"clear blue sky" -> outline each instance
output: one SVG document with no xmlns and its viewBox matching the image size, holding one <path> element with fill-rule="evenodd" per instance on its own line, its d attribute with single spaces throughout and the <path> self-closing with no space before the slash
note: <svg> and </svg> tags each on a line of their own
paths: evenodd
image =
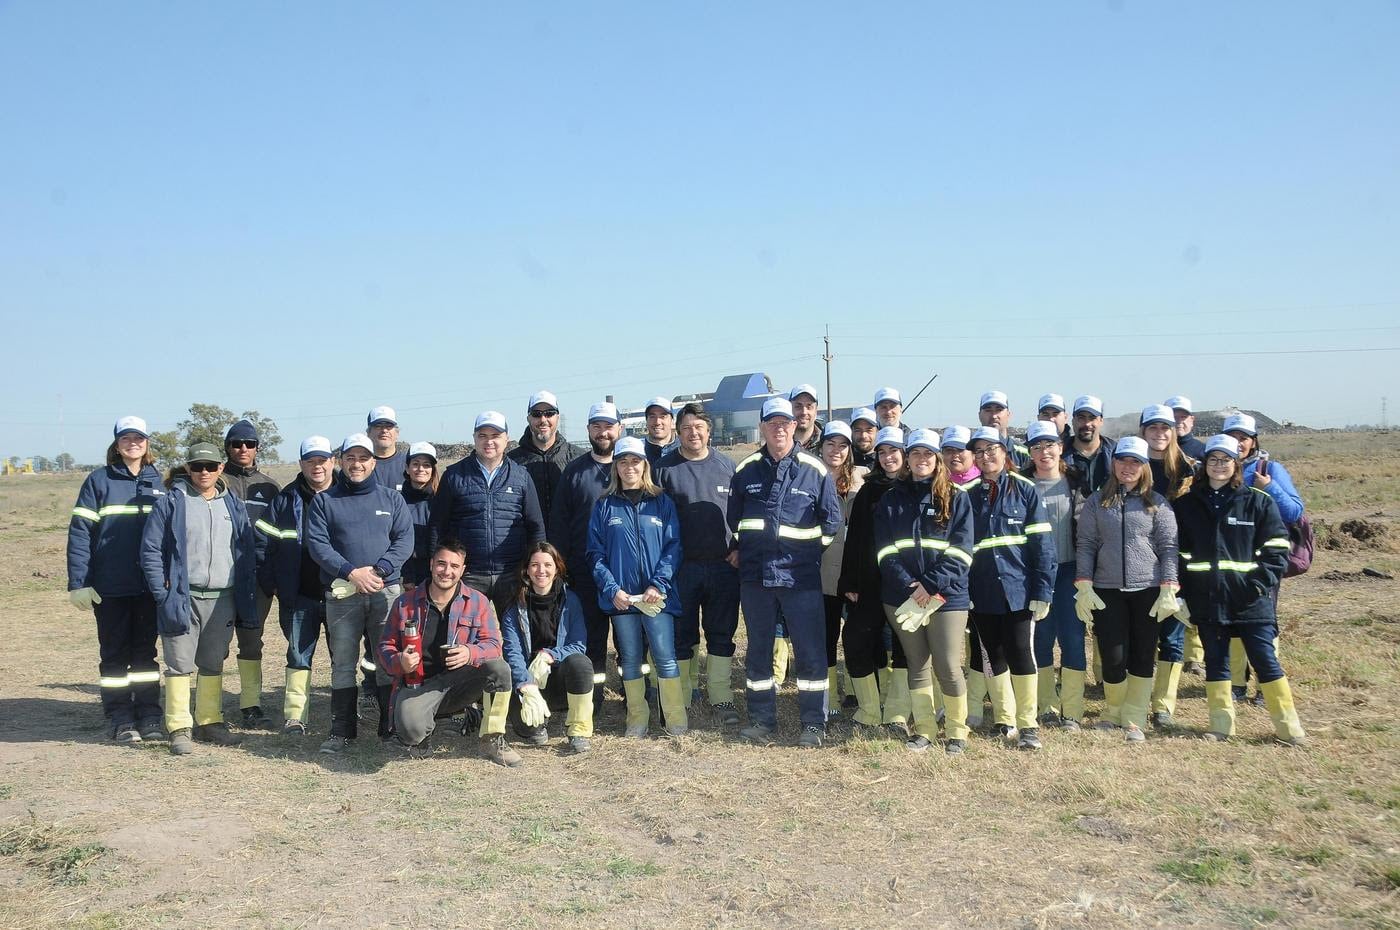
<svg viewBox="0 0 1400 930">
<path fill-rule="evenodd" d="M 937 371 L 936 387 L 909 412 L 914 424 L 972 420 L 981 389 L 1006 389 L 1022 421 L 1043 391 L 1101 394 L 1112 416 L 1182 390 L 1204 407 L 1238 404 L 1317 426 L 1378 420 L 1382 394 L 1400 409 L 1400 3 L 1145 3 L 900 4 L 0 3 L 0 308 L 9 345 L 1 454 L 100 456 L 116 416 L 133 412 L 169 429 L 193 401 L 262 410 L 291 442 L 316 431 L 340 439 L 378 402 L 399 408 L 404 438 L 464 439 L 478 410 L 503 409 L 516 433 L 531 389 L 554 388 L 578 439 L 587 404 L 608 392 L 630 405 L 651 395 L 710 390 L 723 373 L 764 370 L 781 386 L 823 379 L 821 332 L 831 324 L 836 402 L 864 401 L 884 382 L 911 392 Z"/>
</svg>

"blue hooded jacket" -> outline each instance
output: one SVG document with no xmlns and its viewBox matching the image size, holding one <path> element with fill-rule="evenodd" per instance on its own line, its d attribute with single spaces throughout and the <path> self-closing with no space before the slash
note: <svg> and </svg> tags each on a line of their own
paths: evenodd
<svg viewBox="0 0 1400 930">
<path fill-rule="evenodd" d="M 620 612 L 612 600 L 617 593 L 642 594 L 649 585 L 654 587 L 668 600 L 667 611 L 675 614 L 680 608 L 672 580 L 682 557 L 678 515 L 668 495 L 661 493 L 653 497 L 644 496 L 635 505 L 619 494 L 605 496 L 596 502 L 590 522 L 587 558 L 597 590 L 598 605 L 603 612 L 612 615 L 638 612 L 636 606 Z"/>
</svg>

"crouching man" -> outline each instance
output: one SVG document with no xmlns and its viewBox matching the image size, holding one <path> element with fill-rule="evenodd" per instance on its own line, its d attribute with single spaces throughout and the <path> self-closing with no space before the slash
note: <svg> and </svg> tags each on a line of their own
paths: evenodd
<svg viewBox="0 0 1400 930">
<path fill-rule="evenodd" d="M 484 595 L 460 582 L 466 567 L 466 549 L 459 541 L 439 540 L 431 557 L 429 582 L 397 598 L 388 615 L 379 645 L 380 667 L 393 677 L 392 714 L 398 741 L 404 747 L 425 751 L 437 719 L 455 715 L 479 700 L 483 707 L 479 733 L 482 755 L 490 761 L 510 768 L 520 765 L 523 758 L 506 743 L 505 729 L 511 694 L 511 670 L 502 655 L 502 636 L 491 602 Z M 406 636 L 406 629 L 416 629 L 421 646 Z"/>
</svg>

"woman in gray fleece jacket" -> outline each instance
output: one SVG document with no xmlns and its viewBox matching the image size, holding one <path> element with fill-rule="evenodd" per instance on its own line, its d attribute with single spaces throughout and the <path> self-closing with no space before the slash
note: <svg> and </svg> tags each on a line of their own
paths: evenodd
<svg viewBox="0 0 1400 930">
<path fill-rule="evenodd" d="M 1174 512 L 1153 489 L 1146 442 L 1137 437 L 1121 439 L 1114 451 L 1112 474 L 1104 486 L 1086 501 L 1078 518 L 1076 548 L 1076 611 L 1081 620 L 1093 628 L 1102 660 L 1106 706 L 1097 727 L 1124 730 L 1127 742 L 1142 742 L 1153 684 L 1157 641 L 1157 624 L 1177 613 L 1178 540 Z"/>
</svg>

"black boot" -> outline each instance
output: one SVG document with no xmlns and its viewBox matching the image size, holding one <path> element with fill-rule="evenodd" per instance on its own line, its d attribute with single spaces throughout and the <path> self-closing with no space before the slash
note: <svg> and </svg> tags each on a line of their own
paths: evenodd
<svg viewBox="0 0 1400 930">
<path fill-rule="evenodd" d="M 331 697 L 332 705 L 331 735 L 351 740 L 357 736 L 358 707 L 358 689 L 353 687 L 333 689 Z"/>
<path fill-rule="evenodd" d="M 379 685 L 376 690 L 376 700 L 379 711 L 378 735 L 381 740 L 387 740 L 393 735 L 393 724 L 391 708 L 392 685 Z"/>
</svg>

